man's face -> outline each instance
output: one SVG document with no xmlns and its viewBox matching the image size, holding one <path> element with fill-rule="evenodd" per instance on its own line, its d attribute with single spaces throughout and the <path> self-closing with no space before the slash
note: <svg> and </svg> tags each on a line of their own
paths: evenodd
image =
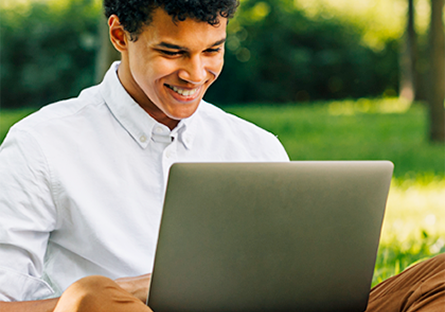
<svg viewBox="0 0 445 312">
<path fill-rule="evenodd" d="M 225 18 L 220 18 L 220 23 L 215 26 L 188 18 L 182 22 L 173 22 L 171 17 L 162 9 L 157 9 L 153 14 L 153 20 L 138 37 L 138 41 L 128 41 L 127 51 L 122 56 L 122 63 L 119 69 L 119 77 L 123 85 L 134 99 L 154 118 L 172 128 L 182 119 L 191 116 L 196 110 L 207 89 L 217 78 L 223 68 L 224 45 L 227 21 Z"/>
</svg>

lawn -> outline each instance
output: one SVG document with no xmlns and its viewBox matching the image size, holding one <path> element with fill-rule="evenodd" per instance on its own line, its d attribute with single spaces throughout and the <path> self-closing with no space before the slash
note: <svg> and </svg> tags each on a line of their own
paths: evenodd
<svg viewBox="0 0 445 312">
<path fill-rule="evenodd" d="M 343 101 L 307 104 L 303 105 L 273 105 L 255 104 L 227 107 L 225 109 L 266 129 L 277 135 L 285 147 L 292 160 L 391 160 L 395 165 L 394 178 L 391 186 L 374 277 L 373 284 L 397 273 L 417 261 L 445 251 L 445 146 L 441 144 L 432 144 L 427 141 L 427 110 L 422 104 L 411 105 L 397 99 L 374 100 L 362 99 L 357 101 Z M 10 111 L 2 110 L 0 114 L 0 142 L 10 125 L 31 112 L 31 110 Z"/>
</svg>

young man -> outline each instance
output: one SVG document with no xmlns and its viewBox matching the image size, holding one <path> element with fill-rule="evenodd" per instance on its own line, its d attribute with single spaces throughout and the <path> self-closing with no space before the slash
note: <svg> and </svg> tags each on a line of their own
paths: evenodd
<svg viewBox="0 0 445 312">
<path fill-rule="evenodd" d="M 150 265 L 153 260 L 168 170 L 172 163 L 179 161 L 287 161 L 288 157 L 278 140 L 268 132 L 224 112 L 202 100 L 204 93 L 222 70 L 226 27 L 238 4 L 236 0 L 129 1 L 105 0 L 104 4 L 109 24 L 111 42 L 122 55 L 122 62 L 113 64 L 100 85 L 83 91 L 78 98 L 50 105 L 12 127 L 0 151 L 0 262 L 0 302 L 0 310 L 8 311 L 150 311 L 143 303 L 147 297 Z M 395 296 L 403 298 L 410 290 L 405 287 L 394 287 L 398 282 L 418 290 L 420 281 L 439 280 L 444 268 L 440 264 L 444 259 L 437 258 L 386 283 L 371 294 L 371 306 L 376 302 L 374 311 L 385 311 L 380 306 L 390 306 L 387 301 L 392 300 L 394 306 L 403 306 L 405 301 L 394 301 Z M 440 286 L 429 282 L 435 294 L 440 294 Z M 402 292 L 387 297 L 390 287 Z M 425 304 L 421 293 L 419 300 L 409 297 L 412 302 Z"/>
<path fill-rule="evenodd" d="M 104 2 L 112 43 L 122 56 L 122 62 L 113 64 L 100 85 L 83 91 L 77 98 L 50 105 L 13 126 L 3 144 L 0 154 L 0 301 L 22 301 L 58 297 L 75 281 L 89 275 L 101 275 L 117 280 L 132 293 L 147 293 L 148 277 L 131 279 L 125 278 L 149 273 L 153 261 L 165 187 L 169 168 L 174 162 L 205 161 L 288 161 L 288 156 L 275 136 L 247 122 L 226 113 L 202 100 L 207 89 L 217 78 L 222 70 L 227 23 L 238 5 L 237 0 L 191 1 L 132 1 L 108 0 Z M 3 304 L 2 311 L 13 305 Z M 57 300 L 45 301 L 54 304 Z"/>
</svg>

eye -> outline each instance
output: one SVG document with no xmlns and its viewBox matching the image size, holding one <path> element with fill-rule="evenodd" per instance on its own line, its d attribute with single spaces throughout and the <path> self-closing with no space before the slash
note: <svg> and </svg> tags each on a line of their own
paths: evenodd
<svg viewBox="0 0 445 312">
<path fill-rule="evenodd" d="M 210 48 L 204 51 L 206 53 L 217 53 L 221 51 L 221 47 L 217 47 L 219 48 Z"/>
<path fill-rule="evenodd" d="M 159 50 L 159 52 L 165 55 L 170 56 L 178 56 L 183 54 L 183 52 L 181 51 L 173 51 L 163 50 Z"/>
</svg>

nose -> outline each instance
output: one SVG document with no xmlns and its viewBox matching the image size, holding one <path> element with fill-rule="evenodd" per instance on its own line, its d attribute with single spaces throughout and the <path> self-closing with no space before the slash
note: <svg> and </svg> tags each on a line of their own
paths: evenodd
<svg viewBox="0 0 445 312">
<path fill-rule="evenodd" d="M 200 55 L 194 55 L 189 58 L 185 59 L 181 69 L 179 70 L 178 74 L 179 78 L 189 83 L 194 84 L 200 84 L 205 80 L 206 76 L 206 72 L 205 65 Z"/>
</svg>

